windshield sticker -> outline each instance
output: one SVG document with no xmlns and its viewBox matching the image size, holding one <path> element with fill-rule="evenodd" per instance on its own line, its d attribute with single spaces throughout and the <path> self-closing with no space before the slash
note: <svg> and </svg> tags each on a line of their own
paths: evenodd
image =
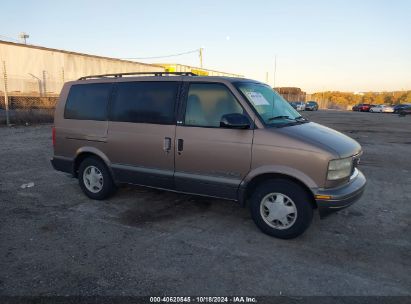
<svg viewBox="0 0 411 304">
<path fill-rule="evenodd" d="M 252 103 L 256 106 L 263 105 L 270 105 L 270 104 L 261 93 L 253 91 L 248 91 L 246 92 L 247 96 Z"/>
</svg>

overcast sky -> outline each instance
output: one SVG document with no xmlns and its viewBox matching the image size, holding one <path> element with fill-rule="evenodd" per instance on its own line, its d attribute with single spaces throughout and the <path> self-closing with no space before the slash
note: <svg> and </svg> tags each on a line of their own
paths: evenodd
<svg viewBox="0 0 411 304">
<path fill-rule="evenodd" d="M 161 56 L 184 52 L 204 47 L 204 67 L 241 74 L 264 82 L 269 71 L 269 83 L 273 86 L 274 57 L 277 56 L 276 86 L 297 86 L 309 92 L 324 90 L 358 91 L 411 89 L 411 0 L 379 0 L 275 1 L 240 0 L 232 1 L 169 1 L 102 1 L 40 1 L 6 0 L 1 3 L 0 39 L 17 38 L 19 32 L 26 31 L 30 36 L 28 43 L 49 47 L 119 58 Z M 183 56 L 150 60 L 139 60 L 145 62 L 173 62 L 199 66 L 198 54 L 192 53 Z"/>
</svg>

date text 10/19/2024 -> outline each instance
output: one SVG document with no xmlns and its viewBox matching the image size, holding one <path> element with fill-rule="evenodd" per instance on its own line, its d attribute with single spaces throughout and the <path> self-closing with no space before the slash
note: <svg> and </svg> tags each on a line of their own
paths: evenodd
<svg viewBox="0 0 411 304">
<path fill-rule="evenodd" d="M 252 297 L 237 296 L 227 297 L 198 296 L 196 297 L 180 297 L 176 296 L 168 297 L 162 296 L 164 297 L 150 297 L 150 303 L 257 303 L 256 298 Z"/>
</svg>

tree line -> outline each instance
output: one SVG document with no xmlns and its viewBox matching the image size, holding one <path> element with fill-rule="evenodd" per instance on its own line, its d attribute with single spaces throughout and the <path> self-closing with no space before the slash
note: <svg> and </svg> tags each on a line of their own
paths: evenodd
<svg viewBox="0 0 411 304">
<path fill-rule="evenodd" d="M 319 92 L 311 94 L 307 94 L 306 101 L 313 100 L 318 102 L 330 108 L 346 108 L 346 107 L 361 103 L 374 104 L 384 104 L 393 105 L 407 103 L 411 103 L 411 90 L 406 91 L 378 92 L 371 92 L 357 93 L 345 92 L 333 91 Z"/>
</svg>

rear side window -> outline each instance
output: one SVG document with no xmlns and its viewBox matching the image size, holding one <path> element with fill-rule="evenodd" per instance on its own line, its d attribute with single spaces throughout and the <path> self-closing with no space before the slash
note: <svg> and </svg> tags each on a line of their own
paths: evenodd
<svg viewBox="0 0 411 304">
<path fill-rule="evenodd" d="M 71 88 L 66 102 L 64 116 L 65 119 L 92 120 L 102 121 L 107 120 L 107 105 L 112 84 L 100 83 L 98 84 L 85 84 L 73 85 Z"/>
<path fill-rule="evenodd" d="M 175 105 L 177 97 L 179 84 L 176 82 L 122 82 L 117 84 L 116 97 L 111 106 L 110 120 L 122 122 L 145 123 L 173 124 L 175 115 Z"/>
</svg>

